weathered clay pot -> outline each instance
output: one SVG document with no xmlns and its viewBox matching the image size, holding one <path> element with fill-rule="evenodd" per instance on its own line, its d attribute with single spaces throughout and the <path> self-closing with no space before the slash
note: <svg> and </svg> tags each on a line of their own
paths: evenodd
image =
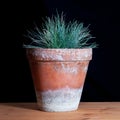
<svg viewBox="0 0 120 120">
<path fill-rule="evenodd" d="M 89 63 L 92 58 L 92 48 L 86 49 L 52 49 L 32 48 L 28 48 L 27 51 L 27 55 L 29 62 L 31 70 L 32 76 L 34 82 L 37 99 L 37 103 L 38 103 L 40 109 L 44 111 L 53 111 L 57 112 L 64 111 L 70 111 L 77 110 L 80 102 L 81 97 L 85 79 Z"/>
</svg>

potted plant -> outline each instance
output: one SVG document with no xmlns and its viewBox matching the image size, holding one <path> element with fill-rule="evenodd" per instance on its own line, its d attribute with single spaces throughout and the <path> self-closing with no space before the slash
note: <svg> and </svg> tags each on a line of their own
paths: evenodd
<svg viewBox="0 0 120 120">
<path fill-rule="evenodd" d="M 89 63 L 92 58 L 92 49 L 96 47 L 98 45 L 94 42 L 90 42 L 90 39 L 93 38 L 88 27 L 89 26 L 85 27 L 84 28 L 83 23 L 79 23 L 78 21 L 71 21 L 67 23 L 65 20 L 64 16 L 62 13 L 61 15 L 57 14 L 56 17 L 54 14 L 51 18 L 49 17 L 46 18 L 43 23 L 42 28 L 41 28 L 37 26 L 32 30 L 28 30 L 26 36 L 32 41 L 28 44 L 24 44 L 25 49 L 26 47 L 26 52 L 30 67 L 32 76 L 34 82 L 37 100 L 40 110 L 47 111 L 52 111 L 56 112 L 65 111 L 70 111 L 77 110 L 80 102 L 81 97 L 85 79 Z"/>
</svg>

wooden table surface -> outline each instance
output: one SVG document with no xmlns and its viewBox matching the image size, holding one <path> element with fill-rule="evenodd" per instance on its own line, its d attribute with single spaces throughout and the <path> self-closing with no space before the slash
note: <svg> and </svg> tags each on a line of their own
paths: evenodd
<svg viewBox="0 0 120 120">
<path fill-rule="evenodd" d="M 120 120 L 120 102 L 81 102 L 79 106 L 79 109 L 75 111 L 69 112 L 44 112 L 39 110 L 37 104 L 35 103 L 0 103 L 0 120 Z"/>
</svg>

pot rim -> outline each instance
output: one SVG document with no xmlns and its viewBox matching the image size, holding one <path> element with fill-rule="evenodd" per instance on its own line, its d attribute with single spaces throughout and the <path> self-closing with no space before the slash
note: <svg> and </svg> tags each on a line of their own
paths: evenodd
<svg viewBox="0 0 120 120">
<path fill-rule="evenodd" d="M 73 49 L 75 48 L 69 49 L 68 48 L 62 49 L 58 49 L 42 48 L 26 48 L 26 52 L 27 52 L 28 59 L 32 60 L 47 61 L 74 61 L 87 60 L 91 60 L 92 58 L 92 49 L 94 48 L 87 48 Z"/>
</svg>

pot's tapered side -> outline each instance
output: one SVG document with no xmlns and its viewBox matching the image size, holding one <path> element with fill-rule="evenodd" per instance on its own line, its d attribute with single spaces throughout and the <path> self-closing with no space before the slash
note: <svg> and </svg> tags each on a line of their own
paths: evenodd
<svg viewBox="0 0 120 120">
<path fill-rule="evenodd" d="M 27 49 L 27 54 L 30 65 L 32 75 L 35 87 L 36 94 L 37 98 L 37 102 L 41 110 L 48 111 L 56 111 L 54 112 L 61 111 L 68 111 L 77 110 L 81 97 L 85 79 L 86 76 L 89 63 L 92 58 L 92 49 L 42 49 L 36 48 L 38 49 Z"/>
</svg>

